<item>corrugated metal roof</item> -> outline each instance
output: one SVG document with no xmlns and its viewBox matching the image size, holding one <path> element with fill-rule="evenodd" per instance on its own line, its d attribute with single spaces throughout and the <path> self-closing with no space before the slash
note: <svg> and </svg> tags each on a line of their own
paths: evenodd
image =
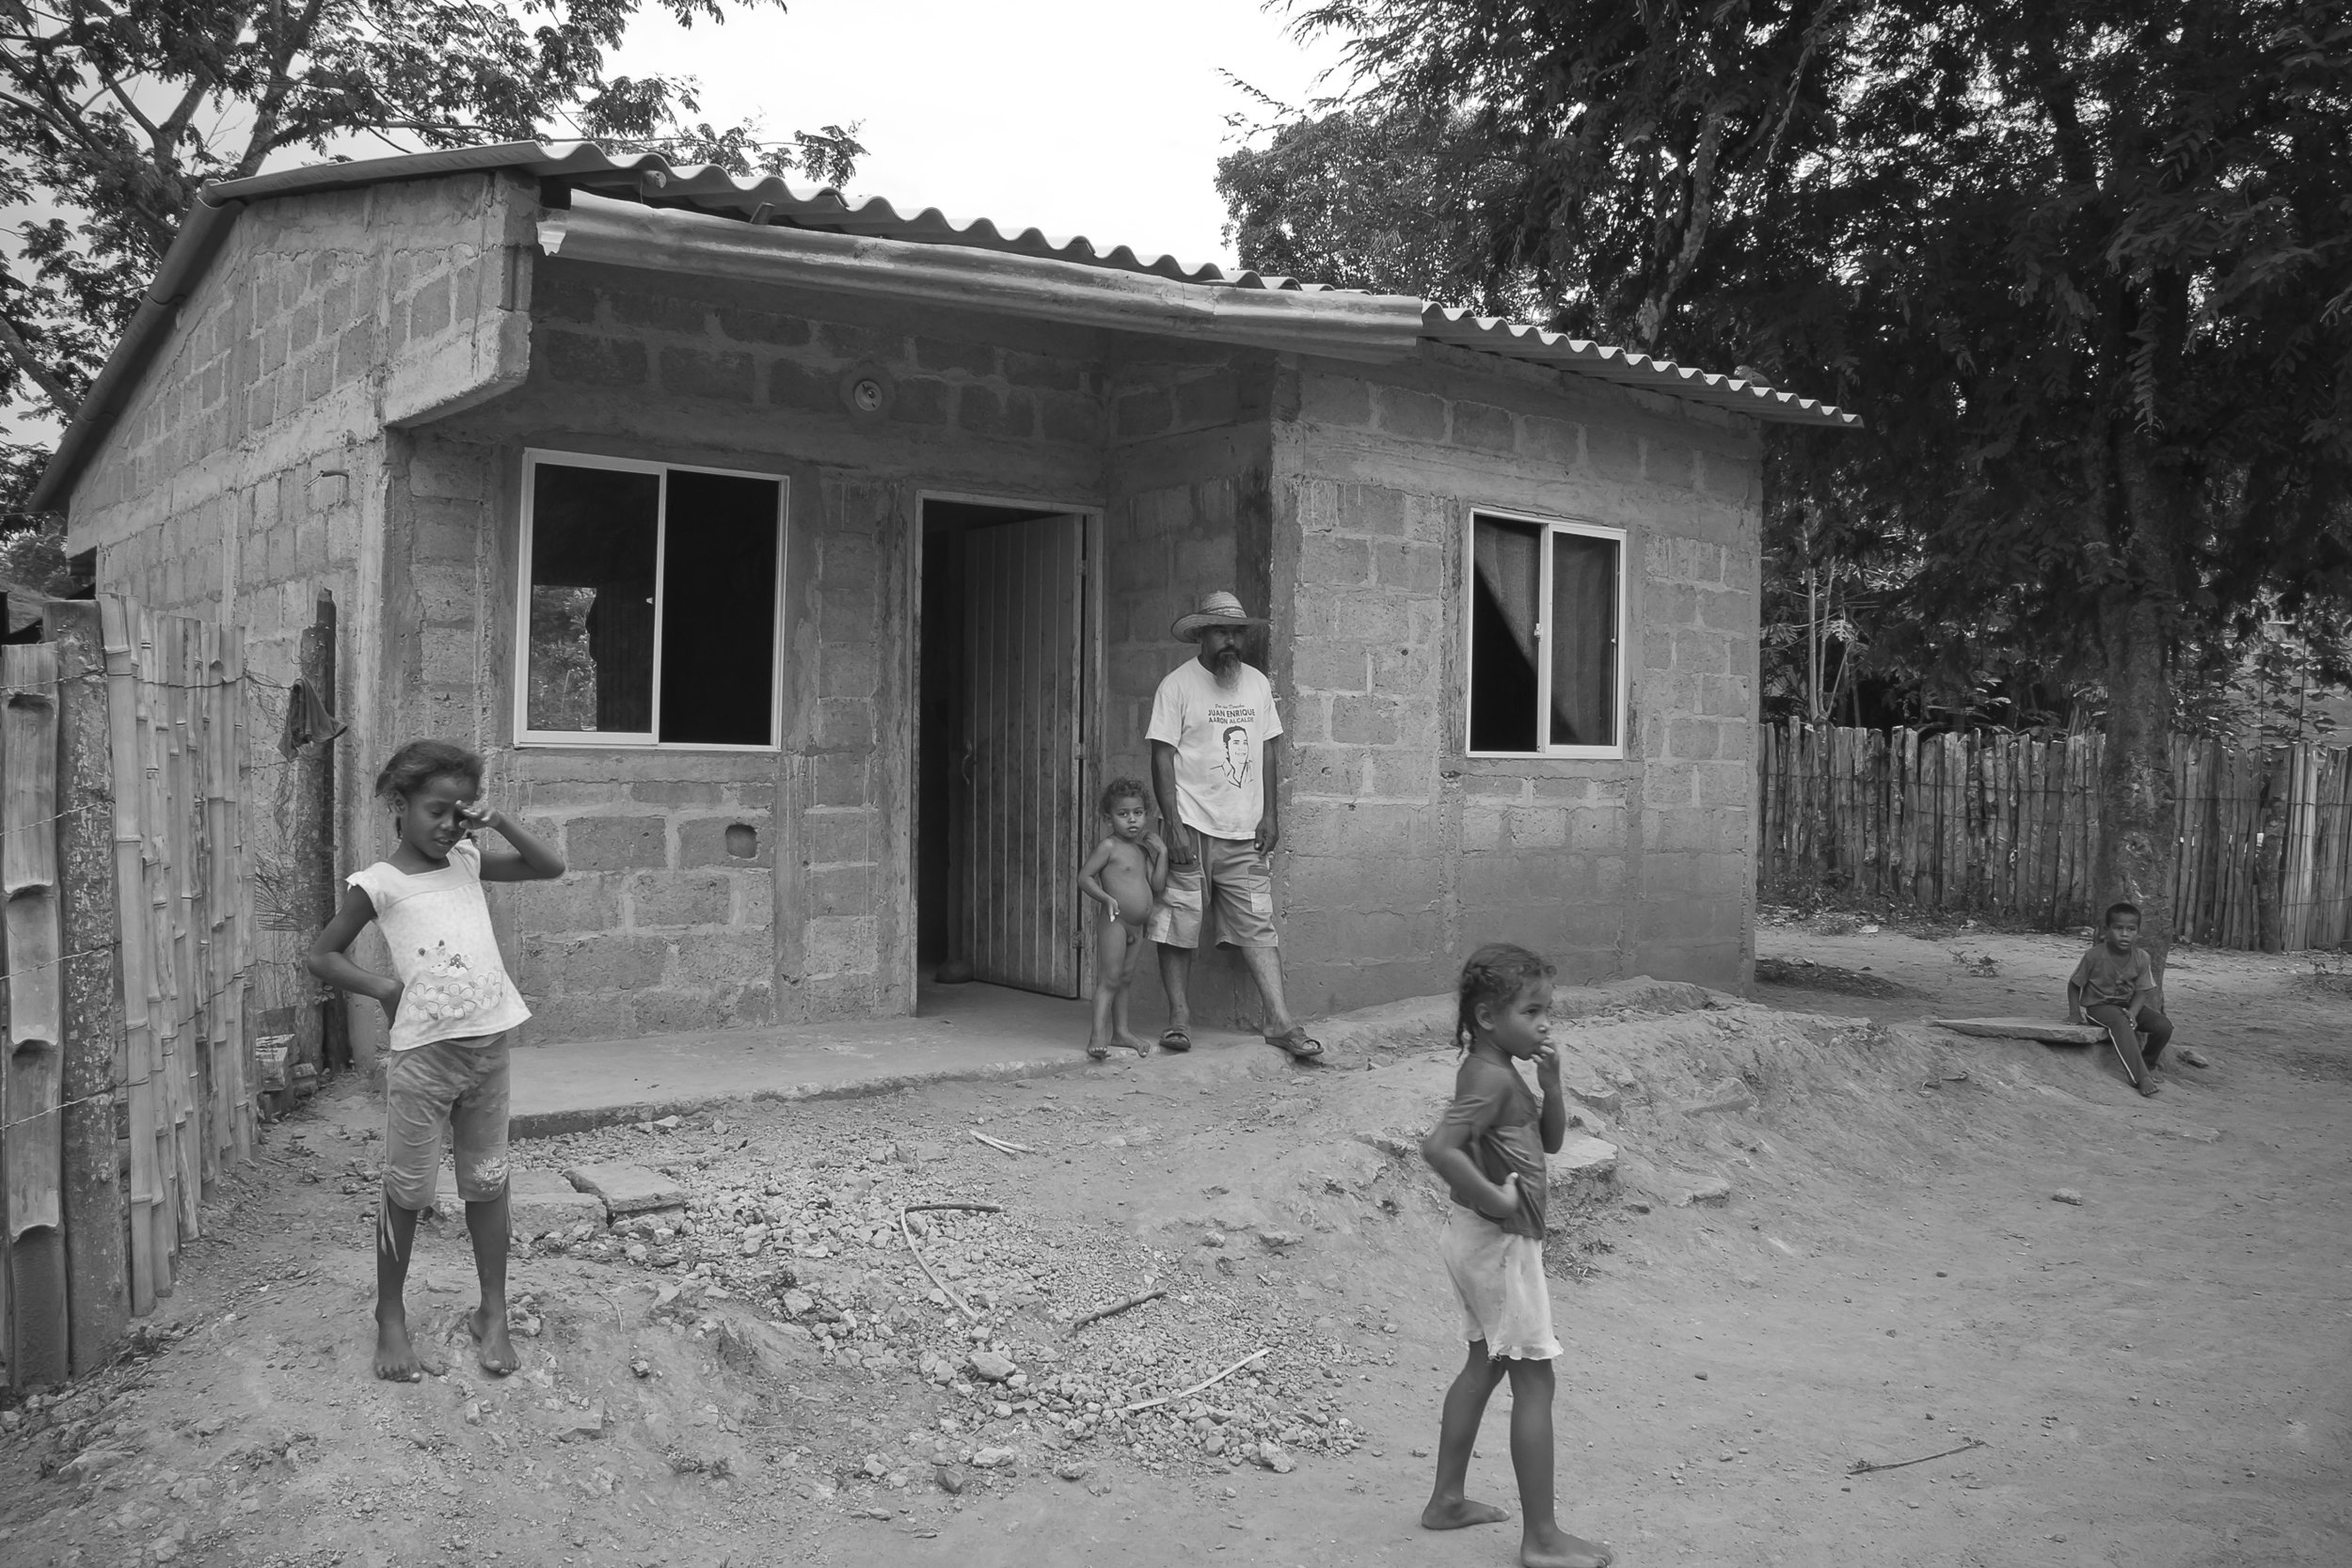
<svg viewBox="0 0 2352 1568">
<path fill-rule="evenodd" d="M 862 236 L 998 251 L 1152 276 L 1190 284 L 1319 293 L 1327 287 L 1285 277 L 1184 262 L 1170 255 L 1144 256 L 1122 245 L 1104 248 L 1085 235 L 1054 236 L 1035 228 L 1007 230 L 990 218 L 956 218 L 932 206 L 903 213 L 884 197 L 850 198 L 837 189 L 800 184 L 780 177 L 742 178 L 711 165 L 676 165 L 658 153 L 611 154 L 590 144 L 521 142 L 440 153 L 400 156 L 283 171 L 208 187 L 206 200 L 223 203 L 477 168 L 503 167 L 655 206 L 680 206 L 763 222 Z M 1750 379 L 1728 376 L 1455 308 L 1429 305 L 1423 335 L 1435 340 L 1713 405 L 1773 421 L 1855 427 L 1859 417 Z"/>
<path fill-rule="evenodd" d="M 1104 248 L 1086 236 L 1054 236 L 1033 227 L 1008 230 L 988 217 L 957 218 L 933 206 L 902 212 L 885 197 L 850 198 L 836 188 L 804 185 L 778 176 L 741 178 L 713 165 L 677 165 L 656 153 L 612 154 L 591 144 L 519 142 L 437 153 L 395 156 L 285 170 L 208 186 L 203 199 L 219 205 L 462 171 L 503 168 L 656 206 L 681 206 L 764 222 L 864 236 L 1009 252 L 1168 278 L 1188 283 L 1295 290 L 1310 287 L 1293 279 L 1183 261 L 1170 255 L 1143 256 L 1124 245 Z"/>
<path fill-rule="evenodd" d="M 764 223 L 903 242 L 992 250 L 1218 288 L 1314 293 L 1340 292 L 1295 279 L 1099 245 L 1086 236 L 1051 236 L 1033 227 L 1009 230 L 989 218 L 957 219 L 931 206 L 905 213 L 882 197 L 852 199 L 834 188 L 803 185 L 775 176 L 746 180 L 708 165 L 675 165 L 658 153 L 612 155 L 590 144 L 525 142 L 311 166 L 216 183 L 204 189 L 35 489 L 32 506 L 51 507 L 77 470 L 89 446 L 110 425 L 188 290 L 209 266 L 238 207 L 259 200 L 473 171 L 506 170 L 658 207 L 678 207 Z M 1698 371 L 1638 354 L 1448 307 L 1426 306 L 1423 337 L 1740 412 L 1767 421 L 1838 427 L 1859 426 L 1859 417 L 1753 381 Z"/>
<path fill-rule="evenodd" d="M 1599 379 L 1733 409 L 1775 422 L 1801 422 L 1848 427 L 1860 425 L 1859 417 L 1817 401 L 1776 389 L 1757 380 L 1706 372 L 1632 351 L 1454 308 L 1431 305 L 1424 313 L 1424 336 L 1461 346 L 1574 371 Z"/>
</svg>

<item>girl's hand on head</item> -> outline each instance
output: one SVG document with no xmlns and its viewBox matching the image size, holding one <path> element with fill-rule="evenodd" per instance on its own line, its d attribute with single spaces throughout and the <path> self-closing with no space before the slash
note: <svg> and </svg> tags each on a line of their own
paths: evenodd
<svg viewBox="0 0 2352 1568">
<path fill-rule="evenodd" d="M 480 802 L 460 806 L 458 814 L 462 827 L 469 832 L 476 832 L 492 827 L 492 820 L 498 814 L 496 808 Z"/>
</svg>

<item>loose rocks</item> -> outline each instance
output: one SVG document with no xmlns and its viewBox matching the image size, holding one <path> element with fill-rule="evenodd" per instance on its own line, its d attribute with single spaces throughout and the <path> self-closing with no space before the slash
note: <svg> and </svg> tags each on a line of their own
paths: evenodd
<svg viewBox="0 0 2352 1568">
<path fill-rule="evenodd" d="M 1010 1358 L 999 1353 L 987 1350 L 972 1352 L 967 1363 L 975 1376 L 991 1383 L 1003 1383 L 1013 1377 L 1020 1370 Z"/>
<path fill-rule="evenodd" d="M 2053 1201 L 2079 1207 L 2084 1201 L 2082 1194 L 2075 1190 L 2068 1188 L 2062 1188 L 2052 1192 L 2051 1196 Z"/>
</svg>

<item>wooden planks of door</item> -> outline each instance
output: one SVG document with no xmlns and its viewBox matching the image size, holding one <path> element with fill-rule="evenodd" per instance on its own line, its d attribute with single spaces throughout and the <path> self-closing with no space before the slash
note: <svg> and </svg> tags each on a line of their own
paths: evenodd
<svg viewBox="0 0 2352 1568">
<path fill-rule="evenodd" d="M 1075 885 L 1089 814 L 1081 798 L 1084 519 L 1073 515 L 975 527 L 964 535 L 964 713 L 969 762 L 955 815 L 953 853 L 969 873 L 961 879 L 961 906 L 957 911 L 975 979 L 1062 996 L 1079 994 L 1080 901 Z"/>
</svg>

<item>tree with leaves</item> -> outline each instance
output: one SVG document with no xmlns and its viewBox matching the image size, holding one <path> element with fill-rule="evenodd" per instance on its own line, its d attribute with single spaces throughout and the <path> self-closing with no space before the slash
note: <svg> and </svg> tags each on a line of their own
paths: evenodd
<svg viewBox="0 0 2352 1568">
<path fill-rule="evenodd" d="M 2096 874 L 2103 894 L 2141 903 L 2157 954 L 2169 937 L 2173 840 L 2169 747 L 2185 649 L 2259 643 L 2265 617 L 2335 626 L 2352 595 L 2352 23 L 2336 0 L 1337 0 L 1302 10 L 1304 24 L 1351 33 L 1360 90 L 1322 114 L 1398 126 L 1414 156 L 1488 171 L 1483 199 L 1432 211 L 1434 223 L 1470 226 L 1422 249 L 1490 258 L 1483 290 L 1533 293 L 1548 324 L 1696 363 L 1746 366 L 1865 415 L 1862 434 L 1775 433 L 1767 523 L 1778 539 L 1900 531 L 1918 550 L 1900 617 L 1882 608 L 1880 647 L 1927 659 L 1978 638 L 1956 663 L 2026 656 L 2095 687 L 2107 737 Z M 1254 199 L 1274 145 L 1225 165 L 1244 261 L 1287 217 Z M 1340 224 L 1291 245 L 1338 252 L 1360 243 Z M 1294 159 L 1282 177 L 1309 186 L 1313 172 Z"/>
<path fill-rule="evenodd" d="M 829 184 L 848 181 L 862 151 L 852 124 L 763 142 L 755 123 L 715 126 L 703 119 L 691 78 L 610 74 L 606 62 L 640 8 L 640 0 L 0 0 L 0 202 L 33 213 L 17 225 L 12 253 L 0 254 L 0 400 L 72 417 L 203 184 L 252 175 L 294 150 L 319 157 L 452 148 L 536 137 L 590 138 L 616 150 L 656 150 L 742 173 L 799 173 Z M 0 444 L 0 506 L 14 506 L 46 458 L 38 446 Z M 724 23 L 723 0 L 659 0 L 680 26 Z"/>
</svg>

